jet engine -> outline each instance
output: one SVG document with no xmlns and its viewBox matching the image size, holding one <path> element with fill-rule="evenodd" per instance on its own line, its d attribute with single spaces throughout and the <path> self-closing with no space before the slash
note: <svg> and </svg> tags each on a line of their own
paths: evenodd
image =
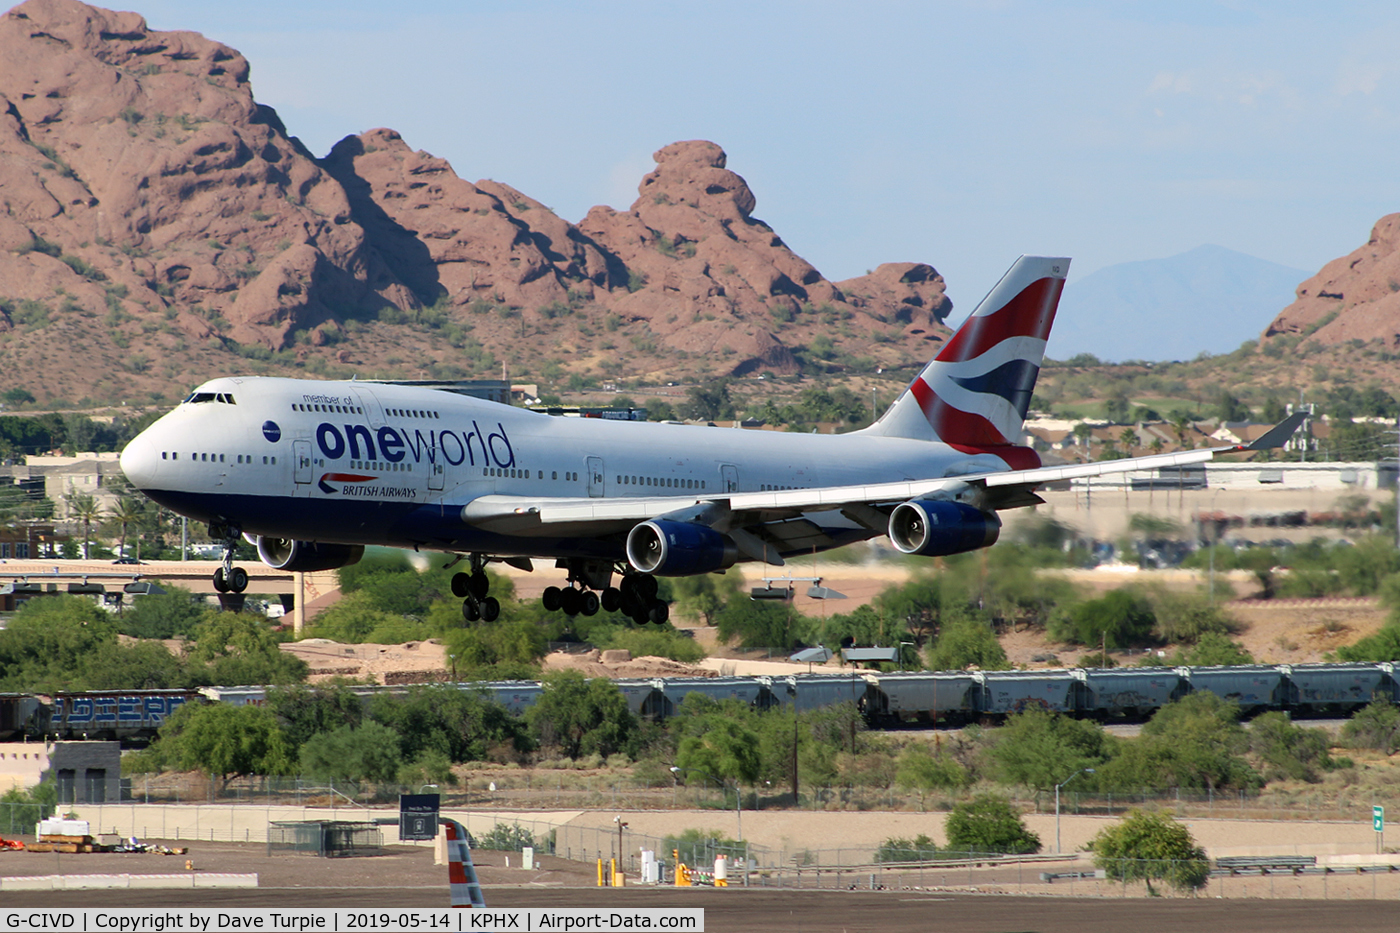
<svg viewBox="0 0 1400 933">
<path fill-rule="evenodd" d="M 737 548 L 730 539 L 704 524 L 657 519 L 636 525 L 627 536 L 626 553 L 631 566 L 643 573 L 665 576 L 686 576 L 726 569 L 734 564 L 738 556 Z"/>
<path fill-rule="evenodd" d="M 914 499 L 900 504 L 891 512 L 887 535 L 895 548 L 903 553 L 927 556 L 945 556 L 974 550 L 994 544 L 998 539 L 1001 523 L 998 516 L 965 504 L 943 500 Z"/>
<path fill-rule="evenodd" d="M 331 544 L 261 536 L 257 540 L 258 557 L 273 569 L 306 572 L 329 570 L 357 563 L 363 555 L 364 547 L 360 545 Z"/>
</svg>

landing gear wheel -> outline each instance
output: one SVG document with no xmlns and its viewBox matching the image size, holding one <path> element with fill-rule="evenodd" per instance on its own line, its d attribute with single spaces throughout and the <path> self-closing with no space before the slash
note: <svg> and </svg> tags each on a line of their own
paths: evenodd
<svg viewBox="0 0 1400 933">
<path fill-rule="evenodd" d="M 618 588 L 610 586 L 604 590 L 601 596 L 600 604 L 602 609 L 607 612 L 616 612 L 622 607 L 623 601 L 623 594 Z"/>
<path fill-rule="evenodd" d="M 470 600 L 465 600 L 462 605 L 462 613 L 466 622 L 471 623 L 479 620 L 482 614 L 475 602 Z"/>
<path fill-rule="evenodd" d="M 582 595 L 578 590 L 571 588 L 561 590 L 560 599 L 560 607 L 565 614 L 572 616 L 578 615 L 582 607 L 583 599 Z"/>
<path fill-rule="evenodd" d="M 644 601 L 650 601 L 655 599 L 658 591 L 658 583 L 655 577 L 650 575 L 639 575 L 633 578 L 635 591 Z"/>
<path fill-rule="evenodd" d="M 470 576 L 468 585 L 470 594 L 480 600 L 486 599 L 489 591 L 490 581 L 486 574 L 482 571 L 478 570 Z"/>
<path fill-rule="evenodd" d="M 489 623 L 496 621 L 500 614 L 500 605 L 498 600 L 494 597 L 488 596 L 480 602 L 480 614 L 482 621 Z"/>
<path fill-rule="evenodd" d="M 453 575 L 451 579 L 451 590 L 454 596 L 461 598 L 466 597 L 470 592 L 470 582 L 471 578 L 467 573 L 459 572 Z"/>
<path fill-rule="evenodd" d="M 648 613 L 650 621 L 658 625 L 665 624 L 669 618 L 669 604 L 662 601 L 654 601 L 651 606 Z"/>
<path fill-rule="evenodd" d="M 597 594 L 591 591 L 583 591 L 581 598 L 581 611 L 584 616 L 593 616 L 597 614 L 600 606 L 600 602 Z"/>
<path fill-rule="evenodd" d="M 234 593 L 241 593 L 245 591 L 249 583 L 249 577 L 247 571 L 241 567 L 234 567 L 227 576 L 227 584 L 230 591 Z"/>
<path fill-rule="evenodd" d="M 560 588 L 556 586 L 550 586 L 545 588 L 542 595 L 542 600 L 543 608 L 549 612 L 553 612 L 558 611 L 561 607 L 561 596 L 562 592 Z"/>
<path fill-rule="evenodd" d="M 215 590 L 220 593 L 226 593 L 230 591 L 230 586 L 225 576 L 224 569 L 221 567 L 214 571 L 212 578 L 212 584 Z"/>
</svg>

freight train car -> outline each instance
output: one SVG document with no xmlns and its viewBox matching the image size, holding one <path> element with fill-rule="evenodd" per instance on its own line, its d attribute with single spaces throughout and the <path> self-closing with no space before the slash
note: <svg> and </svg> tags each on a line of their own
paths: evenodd
<svg viewBox="0 0 1400 933">
<path fill-rule="evenodd" d="M 42 734 L 69 739 L 102 739 L 106 740 L 147 739 L 152 738 L 172 713 L 185 703 L 203 699 L 195 690 L 170 690 L 64 692 L 53 695 L 49 721 Z"/>
</svg>

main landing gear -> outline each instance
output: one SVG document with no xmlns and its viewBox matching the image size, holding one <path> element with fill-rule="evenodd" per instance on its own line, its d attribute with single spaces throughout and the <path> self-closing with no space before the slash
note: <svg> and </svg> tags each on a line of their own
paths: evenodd
<svg viewBox="0 0 1400 933">
<path fill-rule="evenodd" d="M 489 589 L 489 580 L 484 570 L 486 560 L 482 555 L 474 554 L 470 557 L 472 569 L 471 573 L 459 572 L 452 577 L 451 586 L 454 595 L 463 599 L 462 610 L 464 619 L 468 622 L 482 621 L 493 622 L 500 616 L 500 605 L 497 599 L 488 595 Z"/>
<path fill-rule="evenodd" d="M 233 566 L 233 560 L 236 546 L 241 537 L 241 529 L 236 523 L 210 523 L 209 530 L 210 537 L 221 540 L 224 548 L 224 555 L 221 566 L 213 573 L 212 584 L 217 593 L 242 593 L 248 587 L 249 579 L 247 571 L 243 568 Z"/>
<path fill-rule="evenodd" d="M 654 576 L 625 572 L 619 586 L 610 586 L 611 568 L 601 574 L 570 566 L 569 586 L 562 588 L 554 586 L 547 587 L 542 594 L 542 603 L 547 612 L 562 611 L 567 615 L 593 616 L 600 610 L 611 612 L 621 612 L 640 625 L 649 622 L 664 624 L 669 618 L 669 604 L 657 598 L 658 585 Z M 601 597 L 597 592 L 601 588 Z"/>
</svg>

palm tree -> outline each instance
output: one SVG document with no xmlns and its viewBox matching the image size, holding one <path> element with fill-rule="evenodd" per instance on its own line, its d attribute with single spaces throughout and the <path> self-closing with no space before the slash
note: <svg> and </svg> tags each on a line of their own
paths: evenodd
<svg viewBox="0 0 1400 933">
<path fill-rule="evenodd" d="M 141 504 L 129 497 L 124 496 L 117 499 L 109 511 L 109 518 L 120 526 L 120 544 L 118 552 L 119 557 L 125 557 L 125 544 L 128 526 L 140 522 L 145 516 Z"/>
<path fill-rule="evenodd" d="M 84 560 L 89 557 L 89 546 L 91 525 L 100 517 L 100 508 L 94 497 L 90 494 L 82 493 L 74 493 L 67 497 L 70 517 L 75 517 L 83 523 L 83 546 L 82 555 Z"/>
</svg>

